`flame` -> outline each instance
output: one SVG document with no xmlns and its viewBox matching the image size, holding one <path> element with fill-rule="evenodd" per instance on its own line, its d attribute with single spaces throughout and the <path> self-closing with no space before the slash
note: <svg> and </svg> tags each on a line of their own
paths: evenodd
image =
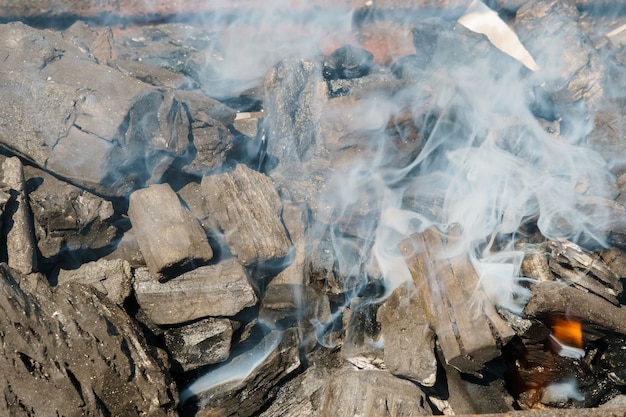
<svg viewBox="0 0 626 417">
<path fill-rule="evenodd" d="M 557 316 L 553 318 L 552 330 L 549 339 L 552 349 L 561 356 L 577 359 L 584 357 L 586 353 L 582 348 L 583 344 L 582 327 L 580 320 L 576 318 L 562 317 Z"/>
<path fill-rule="evenodd" d="M 553 337 L 563 344 L 566 345 L 577 348 L 582 348 L 583 344 L 582 326 L 579 319 L 575 318 L 556 317 L 553 321 L 552 332 Z"/>
</svg>

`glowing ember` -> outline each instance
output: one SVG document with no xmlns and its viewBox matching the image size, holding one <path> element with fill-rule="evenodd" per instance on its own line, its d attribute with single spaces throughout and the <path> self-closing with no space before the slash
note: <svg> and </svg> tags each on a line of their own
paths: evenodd
<svg viewBox="0 0 626 417">
<path fill-rule="evenodd" d="M 577 358 L 581 358 L 585 356 L 585 352 L 582 348 L 583 341 L 582 334 L 582 326 L 580 320 L 576 318 L 566 317 L 557 317 L 553 318 L 552 333 L 550 336 L 551 345 L 555 352 L 564 357 Z"/>
<path fill-rule="evenodd" d="M 553 330 L 552 336 L 560 342 L 567 345 L 578 348 L 582 348 L 582 328 L 580 320 L 576 318 L 568 318 L 558 317 L 554 319 L 552 328 Z"/>
</svg>

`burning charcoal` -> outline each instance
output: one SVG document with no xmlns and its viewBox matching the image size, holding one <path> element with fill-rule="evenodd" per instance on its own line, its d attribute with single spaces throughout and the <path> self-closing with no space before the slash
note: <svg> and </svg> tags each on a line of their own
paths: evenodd
<svg viewBox="0 0 626 417">
<path fill-rule="evenodd" d="M 498 312 L 511 326 L 517 335 L 526 340 L 535 343 L 546 340 L 550 333 L 550 329 L 541 322 L 540 320 L 525 318 L 515 314 L 503 308 L 498 308 Z"/>
<path fill-rule="evenodd" d="M 78 269 L 72 270 L 60 269 L 57 280 L 59 285 L 68 282 L 79 282 L 79 283 L 92 286 L 105 295 L 113 302 L 119 305 L 122 305 L 131 292 L 131 283 L 132 277 L 131 268 L 127 261 L 119 260 L 100 260 L 83 264 Z"/>
<path fill-rule="evenodd" d="M 395 289 L 379 308 L 377 314 L 377 319 L 380 323 L 384 350 L 384 362 L 387 369 L 396 376 L 414 381 L 423 386 L 429 387 L 435 385 L 437 369 L 437 361 L 435 355 L 435 346 L 434 333 L 430 327 L 424 307 L 413 285 L 406 283 Z"/>
<path fill-rule="evenodd" d="M 28 199 L 24 175 L 24 169 L 20 160 L 16 157 L 10 158 L 0 157 L 1 166 L 0 179 L 9 189 L 7 190 L 11 196 L 5 207 L 5 225 L 8 229 L 6 236 L 6 244 L 8 265 L 24 274 L 28 274 L 36 270 L 35 238 L 32 223 L 31 213 L 28 206 Z"/>
<path fill-rule="evenodd" d="M 346 45 L 336 50 L 323 61 L 323 75 L 327 80 L 340 79 L 349 79 L 361 77 L 367 75 L 371 70 L 373 66 L 373 53 L 350 45 Z"/>
<path fill-rule="evenodd" d="M 54 414 L 70 416 L 78 414 L 123 416 L 144 415 L 171 417 L 177 415 L 175 410 L 177 393 L 162 362 L 153 357 L 142 332 L 123 310 L 91 287 L 73 283 L 62 285 L 52 288 L 41 282 L 29 293 L 17 284 L 15 274 L 3 263 L 0 267 L 0 347 L 0 385 L 11 388 L 0 399 L 0 414 L 7 416 L 44 415 Z"/>
<path fill-rule="evenodd" d="M 284 226 L 280 220 L 281 202 L 270 178 L 239 163 L 232 172 L 211 176 L 203 177 L 201 185 L 212 218 L 225 233 L 226 241 L 231 251 L 243 265 L 248 265 L 270 261 L 279 261 L 287 255 L 291 245 Z"/>
<path fill-rule="evenodd" d="M 68 255 L 69 263 L 73 264 L 85 256 L 92 256 L 110 247 L 119 233 L 115 225 L 117 216 L 114 211 L 112 203 L 93 194 L 68 183 L 61 181 L 49 174 L 36 168 L 27 166 L 25 172 L 29 189 L 29 201 L 34 220 L 34 226 L 38 250 L 44 258 L 51 259 L 65 255 L 65 251 L 69 251 Z"/>
<path fill-rule="evenodd" d="M 426 402 L 424 394 L 417 386 L 409 381 L 398 378 L 385 371 L 373 371 L 343 370 L 327 380 L 327 385 L 325 386 L 320 415 L 325 416 L 347 417 L 356 416 L 377 416 L 390 415 L 401 417 L 432 415 L 431 411 L 423 406 Z"/>
<path fill-rule="evenodd" d="M 608 338 L 606 347 L 603 351 L 599 359 L 601 368 L 607 373 L 608 377 L 615 385 L 622 386 L 626 386 L 626 338 L 623 336 L 614 338 Z"/>
<path fill-rule="evenodd" d="M 190 269 L 206 262 L 212 258 L 213 254 L 206 235 L 199 223 L 181 204 L 175 192 L 166 184 L 158 184 L 134 192 L 130 197 L 128 213 L 141 251 L 152 274 L 160 280 L 165 280 L 175 276 L 186 269 Z"/>
<path fill-rule="evenodd" d="M 622 334 L 626 334 L 626 315 L 623 308 L 618 307 L 595 295 L 562 283 L 552 282 L 541 282 L 532 287 L 532 294 L 524 310 L 525 314 L 530 317 L 541 318 L 551 314 L 577 318 L 590 325 L 608 331 L 613 331 Z"/>
<path fill-rule="evenodd" d="M 225 365 L 212 370 L 206 375 L 198 379 L 181 393 L 181 402 L 195 395 L 200 402 L 198 406 L 198 415 L 227 417 L 246 416 L 254 415 L 259 410 L 276 395 L 276 385 L 297 370 L 301 364 L 298 348 L 299 340 L 296 329 L 290 329 L 284 332 L 273 331 L 264 337 L 257 345 L 235 357 Z"/>
<path fill-rule="evenodd" d="M 205 317 L 234 316 L 245 308 L 253 306 L 257 301 L 256 294 L 249 283 L 245 271 L 237 261 L 231 258 L 214 265 L 199 267 L 165 283 L 158 283 L 145 267 L 135 271 L 135 279 L 133 285 L 137 300 L 140 306 L 154 323 L 159 325 L 178 324 Z"/>
<path fill-rule="evenodd" d="M 203 366 L 222 362 L 229 358 L 231 342 L 233 331 L 233 327 L 229 319 L 223 318 L 207 318 L 183 326 L 166 329 L 164 333 L 165 343 L 172 358 L 174 372 L 182 373 Z"/>
<path fill-rule="evenodd" d="M 97 64 L 75 45 L 63 39 L 57 32 L 36 30 L 20 23 L 0 25 L 0 38 L 5 40 L 3 47 L 7 52 L 2 68 L 2 77 L 6 82 L 2 103 L 4 124 L 0 130 L 2 147 L 58 175 L 84 187 L 109 196 L 122 196 L 151 178 L 155 180 L 164 167 L 186 146 L 189 122 L 180 102 L 172 99 L 170 94 L 126 76 L 106 66 Z M 29 97 L 24 97 L 23 84 L 32 87 Z M 37 115 L 26 119 L 23 115 Z"/>
<path fill-rule="evenodd" d="M 420 234 L 413 234 L 410 239 L 400 244 L 400 249 L 405 256 L 411 256 L 407 261 L 416 286 L 419 290 L 424 301 L 428 318 L 434 327 L 446 362 L 463 372 L 472 373 L 478 372 L 485 363 L 500 355 L 497 345 L 506 343 L 514 334 L 506 322 L 499 317 L 478 286 L 478 277 L 467 256 L 451 256 L 449 261 L 443 256 L 448 250 L 439 232 L 431 228 Z"/>
<path fill-rule="evenodd" d="M 618 305 L 617 296 L 623 292 L 621 277 L 616 275 L 608 266 L 599 255 L 590 253 L 573 243 L 563 239 L 557 239 L 549 242 L 551 250 L 551 258 L 549 263 L 552 271 L 566 281 L 573 283 L 594 293 L 606 299 L 614 304 Z"/>
<path fill-rule="evenodd" d="M 514 405 L 515 401 L 507 391 L 504 380 L 487 374 L 485 378 L 479 379 L 466 375 L 462 375 L 455 369 L 444 363 L 440 372 L 440 376 L 445 373 L 445 378 L 439 378 L 445 382 L 445 389 L 439 383 L 433 388 L 434 394 L 429 398 L 445 415 L 457 415 L 478 416 L 491 413 L 500 413 L 504 416 L 516 409 Z M 499 366 L 498 360 L 495 366 Z"/>
</svg>

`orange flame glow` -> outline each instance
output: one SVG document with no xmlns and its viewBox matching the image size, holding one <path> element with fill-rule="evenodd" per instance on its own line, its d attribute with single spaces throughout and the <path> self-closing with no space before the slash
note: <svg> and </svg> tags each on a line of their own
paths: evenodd
<svg viewBox="0 0 626 417">
<path fill-rule="evenodd" d="M 552 330 L 552 336 L 560 342 L 565 345 L 578 348 L 582 348 L 583 344 L 582 326 L 580 320 L 576 318 L 555 317 L 553 321 Z"/>
</svg>

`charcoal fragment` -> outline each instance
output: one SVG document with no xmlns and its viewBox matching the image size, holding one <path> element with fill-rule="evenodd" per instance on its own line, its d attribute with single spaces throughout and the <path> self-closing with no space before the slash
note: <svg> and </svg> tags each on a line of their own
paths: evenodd
<svg viewBox="0 0 626 417">
<path fill-rule="evenodd" d="M 323 74 L 325 79 L 329 80 L 358 78 L 366 75 L 370 73 L 373 66 L 373 54 L 366 50 L 349 45 L 345 45 L 335 51 L 323 61 Z"/>
</svg>

